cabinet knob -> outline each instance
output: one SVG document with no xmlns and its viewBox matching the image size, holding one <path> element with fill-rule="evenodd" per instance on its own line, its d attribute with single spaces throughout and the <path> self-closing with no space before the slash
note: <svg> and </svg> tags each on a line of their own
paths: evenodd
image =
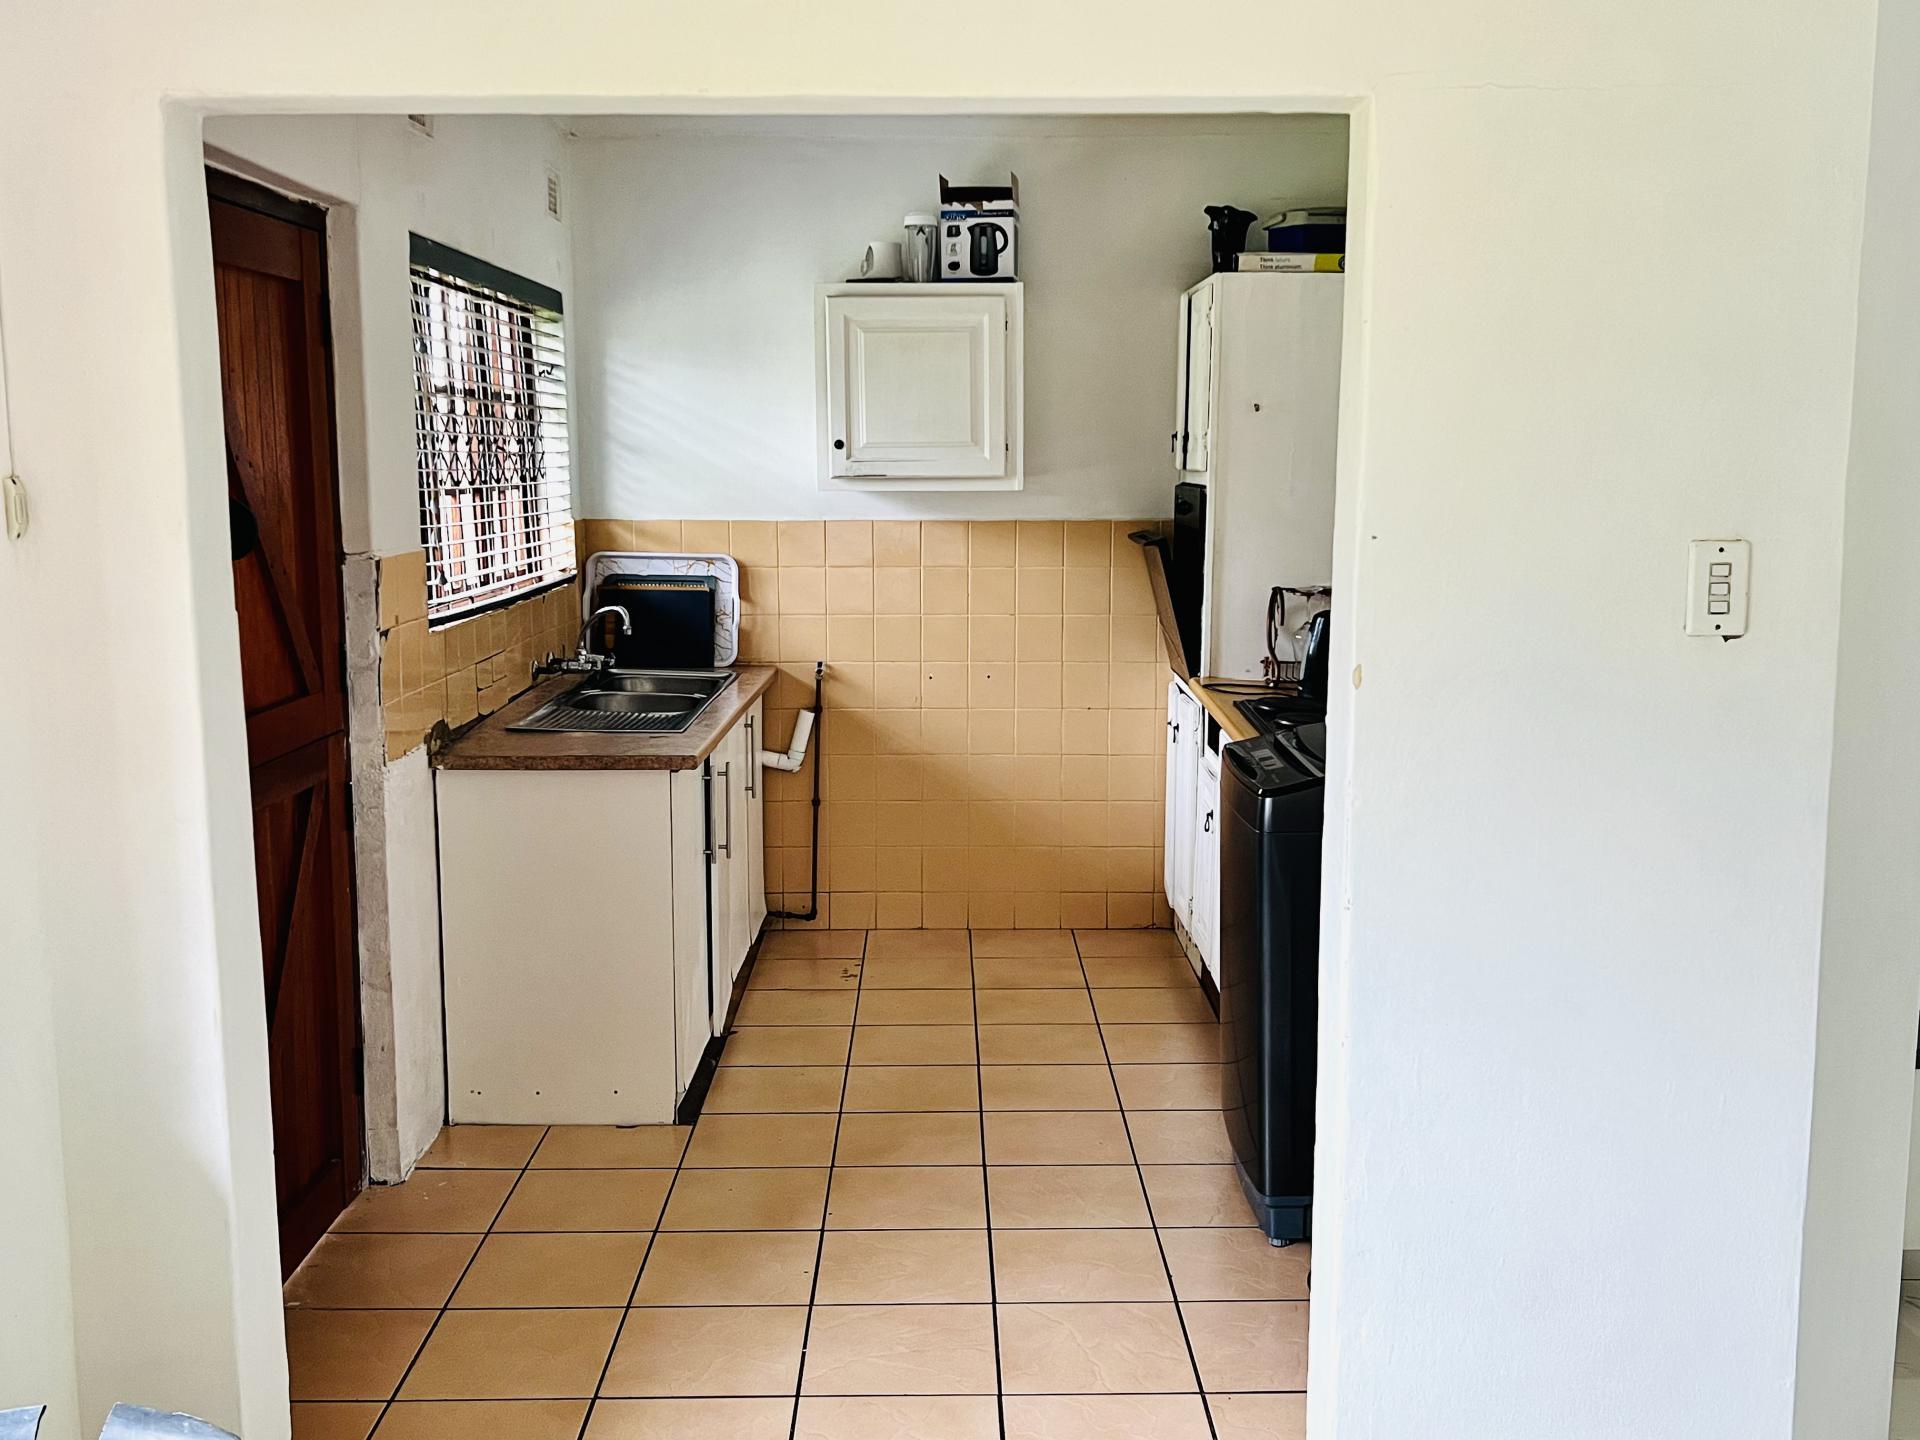
<svg viewBox="0 0 1920 1440">
<path fill-rule="evenodd" d="M 837 450 L 844 450 L 845 446 L 845 440 L 836 438 L 833 442 L 833 447 Z"/>
</svg>

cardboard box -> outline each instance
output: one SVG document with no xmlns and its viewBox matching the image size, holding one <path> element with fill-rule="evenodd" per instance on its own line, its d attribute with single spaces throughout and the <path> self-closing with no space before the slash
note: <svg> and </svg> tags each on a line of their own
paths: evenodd
<svg viewBox="0 0 1920 1440">
<path fill-rule="evenodd" d="M 1017 175 L 1010 174 L 1007 185 L 956 185 L 940 175 L 939 279 L 956 281 L 1009 281 L 1017 278 L 1017 261 L 1019 204 Z"/>
</svg>

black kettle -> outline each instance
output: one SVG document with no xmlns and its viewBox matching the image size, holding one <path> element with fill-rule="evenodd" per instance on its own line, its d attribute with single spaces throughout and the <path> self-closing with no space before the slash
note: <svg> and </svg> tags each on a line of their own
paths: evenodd
<svg viewBox="0 0 1920 1440">
<path fill-rule="evenodd" d="M 1300 687 L 1302 696 L 1325 704 L 1328 697 L 1328 686 L 1330 635 L 1330 609 L 1317 612 L 1308 622 L 1304 640 Z"/>
<path fill-rule="evenodd" d="M 1009 237 L 1004 227 L 987 221 L 976 221 L 969 226 L 969 268 L 972 275 L 979 277 L 991 277 L 998 273 L 1000 256 L 1009 246 Z"/>
</svg>

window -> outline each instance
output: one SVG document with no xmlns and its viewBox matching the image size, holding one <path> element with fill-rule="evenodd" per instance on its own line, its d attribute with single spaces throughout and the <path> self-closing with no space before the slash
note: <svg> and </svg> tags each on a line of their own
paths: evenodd
<svg viewBox="0 0 1920 1440">
<path fill-rule="evenodd" d="M 418 236 L 412 240 L 412 323 L 416 393 L 416 443 L 429 624 L 441 625 L 562 583 L 576 570 L 571 510 L 564 339 L 560 293 Z"/>
</svg>

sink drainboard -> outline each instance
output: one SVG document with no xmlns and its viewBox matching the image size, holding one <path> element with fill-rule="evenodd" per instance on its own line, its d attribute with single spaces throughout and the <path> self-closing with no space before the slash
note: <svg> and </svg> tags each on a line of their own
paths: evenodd
<svg viewBox="0 0 1920 1440">
<path fill-rule="evenodd" d="M 528 717 L 508 727 L 516 731 L 619 732 L 671 732 L 687 728 L 694 717 L 685 710 L 647 712 L 590 710 L 585 708 L 549 703 Z"/>
</svg>

